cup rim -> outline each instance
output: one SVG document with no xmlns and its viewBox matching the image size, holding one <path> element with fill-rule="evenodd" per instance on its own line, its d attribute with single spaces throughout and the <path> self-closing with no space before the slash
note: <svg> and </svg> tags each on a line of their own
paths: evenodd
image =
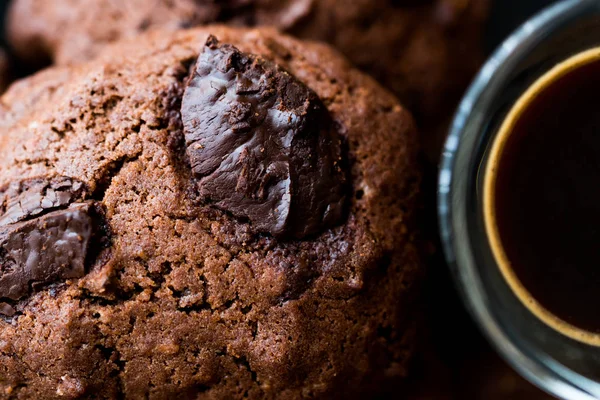
<svg viewBox="0 0 600 400">
<path fill-rule="evenodd" d="M 452 274 L 465 306 L 483 333 L 502 358 L 523 376 L 540 388 L 553 395 L 561 398 L 591 400 L 595 399 L 588 389 L 599 385 L 549 359 L 540 360 L 533 357 L 512 341 L 507 333 L 496 318 L 488 312 L 487 299 L 468 244 L 459 245 L 457 238 L 468 234 L 462 220 L 455 216 L 458 206 L 454 201 L 454 192 L 455 176 L 464 171 L 457 164 L 457 153 L 464 145 L 464 135 L 465 129 L 471 120 L 478 117 L 474 111 L 474 107 L 479 101 L 484 100 L 492 80 L 506 73 L 526 51 L 532 48 L 544 33 L 557 27 L 577 14 L 579 10 L 593 4 L 597 5 L 596 0 L 564 0 L 548 7 L 525 22 L 505 40 L 489 58 L 473 81 L 462 100 L 455 115 L 442 153 L 438 178 L 438 214 L 440 234 L 447 263 L 452 270 Z"/>
</svg>

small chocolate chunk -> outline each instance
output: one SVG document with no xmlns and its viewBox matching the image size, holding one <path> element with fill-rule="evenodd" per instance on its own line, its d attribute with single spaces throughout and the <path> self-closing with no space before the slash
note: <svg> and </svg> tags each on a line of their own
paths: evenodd
<svg viewBox="0 0 600 400">
<path fill-rule="evenodd" d="M 83 183 L 67 177 L 57 177 L 50 179 L 41 178 L 21 181 L 10 184 L 4 191 L 0 192 L 0 200 L 4 206 L 4 211 L 0 216 L 0 226 L 4 226 L 38 216 L 42 213 L 65 207 L 77 200 L 85 197 L 85 186 Z"/>
<path fill-rule="evenodd" d="M 35 219 L 0 227 L 0 298 L 7 298 L 13 300 L 21 299 L 29 293 L 30 287 L 34 288 L 60 280 L 82 277 L 85 273 L 84 263 L 89 242 L 93 232 L 93 222 L 91 214 L 93 203 L 75 203 L 66 209 L 51 212 Z"/>
<path fill-rule="evenodd" d="M 215 206 L 239 217 L 248 218 L 257 229 L 278 236 L 305 237 L 337 222 L 342 216 L 345 196 L 346 172 L 342 167 L 341 144 L 327 110 L 316 94 L 300 81 L 276 64 L 257 56 L 243 53 L 231 45 L 221 45 L 215 37 L 210 36 L 199 58 L 193 75 L 189 80 L 184 94 L 181 111 L 188 154 L 203 199 L 213 201 Z"/>
</svg>

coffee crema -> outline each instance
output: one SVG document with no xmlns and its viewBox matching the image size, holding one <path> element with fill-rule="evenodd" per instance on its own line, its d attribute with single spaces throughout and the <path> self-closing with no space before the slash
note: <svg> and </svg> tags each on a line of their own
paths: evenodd
<svg viewBox="0 0 600 400">
<path fill-rule="evenodd" d="M 484 219 L 493 254 L 505 279 L 514 293 L 529 310 L 553 329 L 581 342 L 600 346 L 600 47 L 577 55 L 561 63 L 534 83 L 516 103 L 503 123 L 491 147 L 484 177 Z"/>
</svg>

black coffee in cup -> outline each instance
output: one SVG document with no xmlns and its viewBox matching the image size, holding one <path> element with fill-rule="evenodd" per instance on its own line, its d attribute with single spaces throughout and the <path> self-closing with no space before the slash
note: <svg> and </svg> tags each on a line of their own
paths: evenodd
<svg viewBox="0 0 600 400">
<path fill-rule="evenodd" d="M 600 48 L 580 54 L 560 64 L 541 78 L 521 97 L 504 122 L 491 148 L 484 179 L 484 218 L 493 253 L 508 284 L 525 306 L 552 328 L 580 341 L 600 346 Z"/>
</svg>

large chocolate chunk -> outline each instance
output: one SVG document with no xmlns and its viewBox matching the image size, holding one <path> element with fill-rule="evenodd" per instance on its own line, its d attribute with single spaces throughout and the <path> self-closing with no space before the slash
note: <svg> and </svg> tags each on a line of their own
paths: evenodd
<svg viewBox="0 0 600 400">
<path fill-rule="evenodd" d="M 77 200 L 85 197 L 85 186 L 83 183 L 67 177 L 56 177 L 51 179 L 41 178 L 20 181 L 11 183 L 7 188 L 0 193 L 0 204 L 3 210 L 0 216 L 0 226 L 4 226 L 37 216 L 45 212 L 65 207 Z"/>
<path fill-rule="evenodd" d="M 81 277 L 86 273 L 84 264 L 89 242 L 93 232 L 93 222 L 90 214 L 92 202 L 72 204 L 69 208 L 51 212 L 35 219 L 0 227 L 0 298 L 17 300 L 29 294 L 30 288 L 62 280 Z"/>
<path fill-rule="evenodd" d="M 186 87 L 181 110 L 188 153 L 201 195 L 204 199 L 213 201 L 216 206 L 238 217 L 248 218 L 257 229 L 278 236 L 305 237 L 337 222 L 342 216 L 345 196 L 346 172 L 342 167 L 341 144 L 327 110 L 316 94 L 305 85 L 279 66 L 258 56 L 243 53 L 231 45 L 221 45 L 215 37 L 210 36 L 197 62 L 195 70 Z"/>
</svg>

